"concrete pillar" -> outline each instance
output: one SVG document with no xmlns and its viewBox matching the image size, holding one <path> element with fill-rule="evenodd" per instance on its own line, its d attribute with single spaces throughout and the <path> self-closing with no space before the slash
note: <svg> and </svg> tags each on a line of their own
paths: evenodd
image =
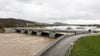
<svg viewBox="0 0 100 56">
<path fill-rule="evenodd" d="M 13 30 L 14 34 L 17 30 L 15 29 Z"/>
<path fill-rule="evenodd" d="M 13 33 L 17 31 L 13 28 L 4 28 L 5 32 L 8 33 Z"/>
<path fill-rule="evenodd" d="M 26 30 L 21 30 L 21 33 L 24 33 L 25 31 Z"/>
<path fill-rule="evenodd" d="M 41 31 L 37 31 L 37 36 L 41 36 L 42 31 L 41 33 Z"/>
<path fill-rule="evenodd" d="M 32 34 L 32 31 L 28 30 L 28 34 Z"/>
<path fill-rule="evenodd" d="M 49 34 L 49 38 L 51 38 L 55 39 L 56 32 L 52 31 L 50 31 Z"/>
</svg>

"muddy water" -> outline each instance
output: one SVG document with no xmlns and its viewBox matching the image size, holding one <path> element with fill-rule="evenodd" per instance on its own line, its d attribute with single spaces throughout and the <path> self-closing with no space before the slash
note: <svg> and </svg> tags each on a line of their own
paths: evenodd
<svg viewBox="0 0 100 56">
<path fill-rule="evenodd" d="M 0 33 L 0 56 L 34 56 L 37 52 L 43 48 L 51 42 L 54 40 L 52 39 L 45 38 L 43 37 L 38 37 L 40 36 L 36 37 L 38 36 L 33 36 L 21 34 L 11 33 Z"/>
</svg>

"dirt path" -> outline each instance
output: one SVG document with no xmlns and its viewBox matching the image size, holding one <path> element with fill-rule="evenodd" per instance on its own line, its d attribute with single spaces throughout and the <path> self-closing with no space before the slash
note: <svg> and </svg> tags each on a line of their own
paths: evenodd
<svg viewBox="0 0 100 56">
<path fill-rule="evenodd" d="M 22 34 L 10 33 L 0 33 L 0 56 L 33 56 L 40 50 L 54 40 L 51 39 L 45 38 L 42 37 L 32 36 Z"/>
</svg>

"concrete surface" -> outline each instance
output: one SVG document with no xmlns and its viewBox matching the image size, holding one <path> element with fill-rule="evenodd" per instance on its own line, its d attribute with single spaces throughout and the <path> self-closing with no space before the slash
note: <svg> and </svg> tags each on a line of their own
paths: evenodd
<svg viewBox="0 0 100 56">
<path fill-rule="evenodd" d="M 64 56 L 68 50 L 71 46 L 71 44 L 72 46 L 74 42 L 81 37 L 84 36 L 93 35 L 91 34 L 83 34 L 79 35 L 71 36 L 67 38 L 68 37 L 65 38 L 57 44 L 52 48 L 42 55 L 43 56 Z"/>
</svg>

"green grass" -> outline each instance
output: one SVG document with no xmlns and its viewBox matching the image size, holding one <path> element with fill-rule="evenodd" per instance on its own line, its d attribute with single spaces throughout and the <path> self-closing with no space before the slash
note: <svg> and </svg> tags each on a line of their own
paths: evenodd
<svg viewBox="0 0 100 56">
<path fill-rule="evenodd" d="M 4 33 L 5 32 L 4 29 L 0 29 L 0 33 Z"/>
<path fill-rule="evenodd" d="M 79 39 L 76 43 L 73 48 L 70 56 L 100 56 L 100 35 L 96 36 L 91 36 L 84 38 Z"/>
</svg>

